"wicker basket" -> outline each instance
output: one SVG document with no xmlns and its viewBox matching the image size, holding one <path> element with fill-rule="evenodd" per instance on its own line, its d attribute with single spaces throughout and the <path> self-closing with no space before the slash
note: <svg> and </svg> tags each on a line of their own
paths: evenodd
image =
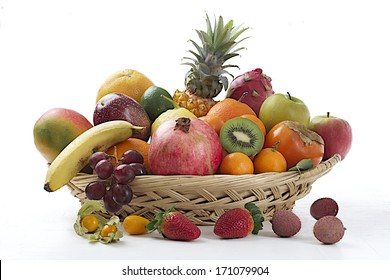
<svg viewBox="0 0 390 280">
<path fill-rule="evenodd" d="M 292 209 L 296 201 L 309 193 L 313 184 L 316 180 L 330 171 L 341 159 L 339 155 L 335 155 L 328 160 L 321 163 L 316 167 L 303 172 L 291 171 L 280 173 L 267 173 L 252 175 L 222 175 L 200 176 L 165 176 L 149 175 L 139 176 L 131 183 L 134 196 L 130 204 L 126 205 L 116 214 L 122 219 L 128 215 L 141 215 L 152 220 L 155 214 L 173 206 L 198 225 L 213 225 L 221 214 L 230 208 L 241 207 L 248 202 L 254 202 L 262 210 L 265 220 L 270 220 L 276 209 Z M 79 173 L 68 185 L 72 194 L 83 204 L 86 198 L 84 190 L 88 183 L 97 179 L 96 175 L 89 175 Z"/>
</svg>

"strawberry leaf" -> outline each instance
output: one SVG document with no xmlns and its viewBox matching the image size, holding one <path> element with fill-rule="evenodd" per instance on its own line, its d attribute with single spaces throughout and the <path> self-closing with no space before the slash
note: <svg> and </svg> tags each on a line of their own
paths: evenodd
<svg viewBox="0 0 390 280">
<path fill-rule="evenodd" d="M 251 215 L 254 222 L 254 226 L 252 232 L 252 234 L 258 234 L 259 231 L 263 229 L 263 224 L 264 218 L 260 209 L 260 208 L 253 203 L 251 202 L 247 202 L 244 207 L 249 211 Z"/>
</svg>

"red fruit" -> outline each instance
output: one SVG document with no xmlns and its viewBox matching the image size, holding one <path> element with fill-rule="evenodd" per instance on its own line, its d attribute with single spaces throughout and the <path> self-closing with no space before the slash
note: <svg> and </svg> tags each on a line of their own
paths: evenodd
<svg viewBox="0 0 390 280">
<path fill-rule="evenodd" d="M 260 210 L 255 204 L 251 203 L 247 203 L 244 208 L 235 208 L 228 211 L 221 215 L 217 221 L 214 228 L 214 233 L 220 237 L 225 239 L 238 238 L 242 238 L 248 236 L 251 232 L 256 235 L 262 228 L 262 223 L 264 219 Z"/>
<path fill-rule="evenodd" d="M 153 221 L 149 223 L 146 227 L 149 231 L 153 231 L 157 229 L 164 237 L 171 240 L 186 241 L 190 241 L 199 238 L 201 233 L 199 228 L 194 224 L 185 216 L 179 212 L 175 212 L 173 208 L 166 212 L 158 213 Z"/>
<path fill-rule="evenodd" d="M 262 69 L 258 68 L 253 70 L 245 73 L 236 77 L 231 83 L 227 93 L 227 97 L 233 98 L 249 105 L 258 116 L 261 105 L 265 99 L 274 93 L 271 83 L 271 78 L 267 76 L 263 73 Z"/>
<path fill-rule="evenodd" d="M 187 118 L 183 117 L 176 119 L 172 119 L 162 123 L 154 133 L 150 144 L 149 153 L 149 165 L 151 169 L 151 173 L 157 175 L 210 175 L 216 172 L 222 160 L 222 148 L 219 137 L 213 128 L 201 120 L 194 118 Z"/>
</svg>

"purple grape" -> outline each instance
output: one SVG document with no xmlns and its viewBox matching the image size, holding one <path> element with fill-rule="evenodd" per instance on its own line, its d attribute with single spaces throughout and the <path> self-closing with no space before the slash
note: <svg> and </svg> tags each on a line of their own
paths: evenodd
<svg viewBox="0 0 390 280">
<path fill-rule="evenodd" d="M 87 198 L 91 200 L 99 200 L 103 198 L 106 193 L 106 182 L 100 181 L 96 181 L 88 184 L 85 189 L 85 193 Z"/>
<path fill-rule="evenodd" d="M 114 176 L 118 183 L 121 184 L 127 184 L 133 181 L 135 177 L 135 173 L 134 168 L 133 168 L 127 164 L 122 164 L 118 166 L 117 166 L 115 170 L 114 171 Z"/>
<path fill-rule="evenodd" d="M 89 162 L 89 164 L 92 169 L 95 169 L 96 166 L 99 161 L 104 160 L 109 158 L 109 157 L 106 153 L 102 152 L 96 152 L 90 157 Z"/>
<path fill-rule="evenodd" d="M 102 160 L 101 160 L 96 164 L 95 169 L 97 176 L 101 179 L 108 179 L 112 174 L 114 170 L 114 167 L 111 161 L 112 160 L 106 159 Z"/>
<path fill-rule="evenodd" d="M 134 150 L 128 150 L 124 152 L 121 159 L 122 163 L 127 164 L 134 163 L 138 163 L 142 164 L 144 163 L 144 159 L 142 155 L 138 151 Z"/>
<path fill-rule="evenodd" d="M 122 205 L 118 204 L 113 198 L 113 188 L 112 188 L 108 190 L 103 198 L 103 201 L 105 209 L 109 212 L 114 213 L 118 211 L 122 208 Z"/>
<path fill-rule="evenodd" d="M 136 177 L 137 176 L 139 175 L 143 175 L 147 174 L 147 171 L 144 165 L 139 163 L 132 163 L 128 165 L 133 168 L 135 172 Z"/>
<path fill-rule="evenodd" d="M 133 197 L 133 193 L 131 188 L 129 185 L 123 184 L 118 184 L 112 187 L 113 199 L 115 202 L 121 205 L 123 205 L 127 204 L 131 201 Z"/>
</svg>

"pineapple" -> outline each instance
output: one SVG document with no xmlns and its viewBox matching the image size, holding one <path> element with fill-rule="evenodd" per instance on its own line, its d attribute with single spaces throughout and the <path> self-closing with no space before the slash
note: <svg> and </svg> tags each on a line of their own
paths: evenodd
<svg viewBox="0 0 390 280">
<path fill-rule="evenodd" d="M 206 14 L 207 31 L 197 30 L 196 31 L 201 41 L 201 46 L 191 39 L 190 41 L 195 47 L 197 51 L 188 50 L 194 57 L 184 57 L 183 59 L 189 61 L 182 64 L 192 67 L 185 76 L 185 91 L 176 90 L 173 96 L 174 101 L 180 106 L 186 108 L 198 117 L 206 115 L 210 109 L 217 102 L 213 99 L 223 90 L 227 90 L 228 86 L 228 80 L 227 75 L 233 76 L 225 69 L 231 67 L 239 67 L 235 65 L 223 65 L 227 60 L 238 55 L 238 51 L 245 49 L 242 47 L 236 48 L 237 45 L 248 37 L 236 41 L 241 34 L 249 28 L 234 27 L 232 20 L 225 24 L 221 15 L 218 20 L 215 19 L 213 28 L 208 15 Z"/>
</svg>

